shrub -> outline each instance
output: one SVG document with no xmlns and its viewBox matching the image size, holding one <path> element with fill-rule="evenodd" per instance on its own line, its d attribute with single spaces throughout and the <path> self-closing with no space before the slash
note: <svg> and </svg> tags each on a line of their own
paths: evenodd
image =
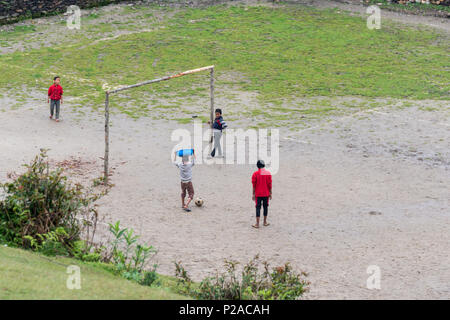
<svg viewBox="0 0 450 320">
<path fill-rule="evenodd" d="M 144 272 L 144 273 L 140 282 L 141 285 L 150 286 L 155 285 L 159 285 L 160 283 L 158 275 L 156 272 L 156 269 L 157 265 L 154 265 L 152 270 Z"/>
<path fill-rule="evenodd" d="M 83 246 L 83 254 L 88 254 L 92 248 L 97 220 L 97 213 L 93 203 L 102 195 L 85 192 L 80 184 L 73 185 L 68 182 L 61 169 L 50 170 L 47 159 L 46 150 L 41 149 L 40 154 L 28 165 L 24 166 L 28 169 L 24 174 L 17 176 L 12 174 L 8 176 L 14 180 L 0 186 L 5 191 L 0 203 L 0 239 L 7 244 L 31 249 L 53 255 L 57 254 L 72 255 L 76 252 L 77 241 L 84 239 L 88 245 Z"/>
<path fill-rule="evenodd" d="M 42 253 L 46 255 L 52 256 L 59 255 L 68 255 L 68 252 L 61 242 L 61 241 L 67 234 L 64 228 L 58 227 L 55 231 L 51 231 L 45 234 L 38 234 L 36 235 L 39 240 L 36 239 L 29 235 L 25 235 L 24 238 L 29 241 L 31 248 Z"/>
<path fill-rule="evenodd" d="M 0 188 L 4 189 L 4 194 L 0 200 L 0 243 L 31 249 L 51 256 L 60 255 L 68 255 L 84 261 L 93 262 L 105 261 L 112 264 L 114 272 L 118 273 L 125 278 L 148 286 L 159 283 L 156 271 L 157 265 L 153 265 L 153 269 L 146 271 L 144 269 L 156 251 L 153 247 L 138 243 L 139 238 L 132 229 L 120 228 L 120 221 L 109 225 L 109 230 L 115 236 L 107 247 L 101 246 L 93 242 L 96 229 L 98 216 L 95 203 L 106 192 L 108 187 L 100 194 L 94 193 L 92 189 L 86 190 L 79 184 L 71 185 L 63 174 L 63 169 L 50 170 L 45 149 L 38 154 L 30 165 L 25 165 L 28 171 L 21 175 L 10 174 L 11 182 L 0 184 Z M 94 187 L 98 185 L 94 179 Z"/>
<path fill-rule="evenodd" d="M 120 221 L 118 221 L 114 224 L 109 224 L 109 230 L 113 237 L 109 244 L 109 249 L 103 259 L 106 262 L 111 262 L 115 267 L 116 273 L 127 279 L 135 281 L 142 284 L 149 285 L 153 284 L 157 278 L 156 270 L 158 265 L 153 264 L 153 269 L 150 271 L 145 271 L 145 268 L 151 259 L 157 252 L 154 247 L 138 243 L 139 236 L 135 235 L 133 229 L 123 228 L 120 227 Z"/>
<path fill-rule="evenodd" d="M 203 279 L 199 285 L 195 285 L 180 262 L 175 263 L 175 272 L 177 279 L 177 283 L 180 293 L 187 294 L 197 299 L 210 300 L 293 300 L 299 298 L 307 289 L 309 283 L 302 278 L 307 273 L 295 273 L 292 269 L 289 263 L 271 270 L 267 262 L 261 262 L 257 254 L 248 264 L 244 266 L 240 276 L 237 272 L 237 267 L 238 263 L 235 261 L 225 260 L 225 272 L 216 274 L 216 276 Z M 261 263 L 264 271 L 259 271 Z"/>
<path fill-rule="evenodd" d="M 180 260 L 179 262 L 175 262 L 175 275 L 177 279 L 177 284 L 178 290 L 181 294 L 195 296 L 196 291 L 193 287 L 194 282 L 192 280 L 183 266 L 182 265 Z"/>
<path fill-rule="evenodd" d="M 79 241 L 75 241 L 72 245 L 71 252 L 74 257 L 83 261 L 92 262 L 98 262 L 101 260 L 103 251 L 104 251 L 104 247 L 90 247 L 87 241 L 81 240 L 77 240 Z"/>
</svg>

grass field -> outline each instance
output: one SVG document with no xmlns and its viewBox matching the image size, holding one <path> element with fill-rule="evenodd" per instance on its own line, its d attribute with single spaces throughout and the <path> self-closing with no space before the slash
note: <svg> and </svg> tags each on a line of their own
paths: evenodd
<svg viewBox="0 0 450 320">
<path fill-rule="evenodd" d="M 0 300 L 11 299 L 90 299 L 166 299 L 186 299 L 186 297 L 177 294 L 169 287 L 174 285 L 174 281 L 169 277 L 163 277 L 161 287 L 145 287 L 114 275 L 108 271 L 106 266 L 102 264 L 90 264 L 67 258 L 59 258 L 49 257 L 23 250 L 0 246 Z M 71 265 L 78 265 L 81 270 L 81 289 L 68 290 L 66 284 L 68 278 L 67 267 Z"/>
<path fill-rule="evenodd" d="M 225 86 L 231 86 L 243 91 L 257 93 L 260 103 L 276 107 L 287 101 L 300 97 L 328 97 L 343 96 L 382 97 L 416 99 L 449 99 L 448 57 L 449 43 L 439 34 L 427 29 L 419 30 L 384 22 L 381 30 L 368 30 L 365 20 L 337 10 L 320 10 L 302 6 L 274 8 L 264 7 L 216 6 L 205 9 L 192 8 L 179 10 L 146 6 L 135 9 L 121 8 L 123 14 L 132 13 L 134 18 L 118 20 L 110 23 L 100 22 L 101 12 L 83 17 L 82 32 L 73 31 L 70 44 L 60 42 L 49 46 L 4 54 L 0 58 L 0 87 L 11 88 L 24 85 L 30 89 L 45 90 L 54 74 L 62 74 L 67 96 L 74 97 L 73 105 L 82 112 L 103 107 L 103 85 L 130 84 L 196 67 L 217 64 L 218 92 Z M 131 91 L 113 98 L 112 105 L 116 110 L 134 117 L 149 116 L 151 107 L 161 105 L 168 99 L 174 101 L 177 97 L 188 101 L 208 95 L 207 75 L 195 75 Z M 7 45 L 19 41 L 26 43 L 27 35 L 38 32 L 40 26 L 22 26 L 6 33 Z M 101 37 L 120 30 L 129 32 L 114 38 L 98 41 Z M 285 110 L 285 116 L 298 117 L 294 110 Z M 140 32 L 146 20 L 152 31 Z M 164 19 L 155 19 L 166 11 L 174 11 Z"/>
</svg>

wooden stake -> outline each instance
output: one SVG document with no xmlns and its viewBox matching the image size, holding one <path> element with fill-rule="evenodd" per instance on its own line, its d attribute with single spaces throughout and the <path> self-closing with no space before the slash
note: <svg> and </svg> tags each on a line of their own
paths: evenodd
<svg viewBox="0 0 450 320">
<path fill-rule="evenodd" d="M 212 129 L 214 118 L 214 69 L 213 67 L 210 71 L 210 114 L 211 128 Z M 213 140 L 213 133 L 211 129 L 211 137 L 210 143 L 212 144 Z"/>
<path fill-rule="evenodd" d="M 104 166 L 104 184 L 108 186 L 109 170 L 109 96 L 110 92 L 106 92 L 105 103 L 105 145 Z"/>
</svg>

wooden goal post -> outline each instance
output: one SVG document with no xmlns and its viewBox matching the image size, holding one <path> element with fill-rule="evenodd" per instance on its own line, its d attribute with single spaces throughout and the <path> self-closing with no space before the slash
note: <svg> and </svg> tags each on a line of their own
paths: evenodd
<svg viewBox="0 0 450 320">
<path fill-rule="evenodd" d="M 168 80 L 187 75 L 207 70 L 210 70 L 210 114 L 211 124 L 213 123 L 214 117 L 214 65 L 204 67 L 185 71 L 177 74 L 143 82 L 106 91 L 105 94 L 105 143 L 104 166 L 104 182 L 106 186 L 108 184 L 109 174 L 109 111 L 109 107 L 110 95 L 118 92 L 135 88 L 150 84 Z"/>
</svg>

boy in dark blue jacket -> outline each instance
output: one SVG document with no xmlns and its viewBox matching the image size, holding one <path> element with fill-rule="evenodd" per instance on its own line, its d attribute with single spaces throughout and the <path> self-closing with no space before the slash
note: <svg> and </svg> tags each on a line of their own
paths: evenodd
<svg viewBox="0 0 450 320">
<path fill-rule="evenodd" d="M 217 150 L 217 156 L 219 157 L 223 157 L 222 152 L 221 143 L 220 145 L 220 140 L 222 136 L 222 130 L 224 130 L 227 126 L 226 122 L 223 119 L 222 114 L 222 110 L 220 109 L 216 109 L 215 112 L 215 119 L 212 125 L 213 134 L 214 140 L 214 147 L 211 153 L 211 157 L 214 157 Z"/>
</svg>

